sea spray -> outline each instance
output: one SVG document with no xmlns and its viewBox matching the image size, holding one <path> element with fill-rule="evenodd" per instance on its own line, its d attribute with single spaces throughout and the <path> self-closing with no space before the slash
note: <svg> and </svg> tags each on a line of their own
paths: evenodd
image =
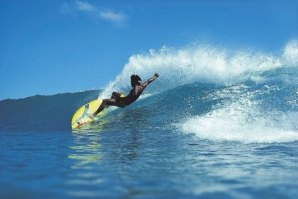
<svg viewBox="0 0 298 199">
<path fill-rule="evenodd" d="M 149 92 L 153 92 L 167 90 L 179 86 L 195 82 L 206 82 L 219 84 L 230 85 L 248 80 L 259 81 L 261 73 L 285 66 L 290 65 L 297 67 L 297 41 L 293 40 L 286 45 L 281 56 L 276 56 L 258 51 L 248 50 L 232 50 L 204 45 L 195 45 L 179 49 L 172 48 L 163 46 L 160 50 L 149 50 L 148 53 L 132 55 L 120 74 L 114 80 L 109 83 L 99 97 L 103 98 L 107 97 L 115 90 L 127 91 L 130 86 L 129 77 L 133 74 L 138 74 L 145 80 L 150 77 L 156 72 L 160 73 L 159 83 L 149 87 Z"/>
</svg>

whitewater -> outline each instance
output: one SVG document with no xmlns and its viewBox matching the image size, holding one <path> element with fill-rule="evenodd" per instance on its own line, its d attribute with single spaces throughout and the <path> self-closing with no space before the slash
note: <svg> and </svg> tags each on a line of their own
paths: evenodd
<svg viewBox="0 0 298 199">
<path fill-rule="evenodd" d="M 127 77 L 133 74 L 139 74 L 143 77 L 149 77 L 157 70 L 161 75 L 157 83 L 150 86 L 148 93 L 152 94 L 165 92 L 171 89 L 175 92 L 175 88 L 192 84 L 198 84 L 205 85 L 207 94 L 203 96 L 195 91 L 187 103 L 179 101 L 172 107 L 181 106 L 185 107 L 178 119 L 184 121 L 180 125 L 181 130 L 186 133 L 193 133 L 200 137 L 207 139 L 238 141 L 246 143 L 253 142 L 278 142 L 298 140 L 297 127 L 297 121 L 298 71 L 298 43 L 294 39 L 285 46 L 281 55 L 277 56 L 251 50 L 230 51 L 205 45 L 198 45 L 189 46 L 183 49 L 176 49 L 164 47 L 159 50 L 150 50 L 149 54 L 130 56 L 129 63 L 124 66 L 123 71 L 104 90 L 98 98 L 106 98 L 114 91 L 127 91 L 130 85 Z M 223 101 L 218 105 L 212 105 L 212 111 L 205 114 L 201 113 L 192 117 L 187 115 L 194 106 L 200 106 L 200 100 L 211 100 Z M 279 97 L 280 104 L 276 104 L 274 97 Z M 286 90 L 289 100 L 284 96 Z M 172 101 L 177 101 L 174 97 Z"/>
<path fill-rule="evenodd" d="M 296 198 L 298 194 L 297 171 L 298 163 L 298 40 L 293 40 L 282 46 L 280 52 L 266 52 L 256 49 L 233 49 L 208 44 L 196 43 L 180 48 L 164 46 L 162 48 L 130 56 L 122 71 L 102 89 L 75 93 L 65 93 L 49 96 L 36 96 L 15 100 L 4 100 L 0 102 L 0 169 L 0 196 L 7 198 L 17 198 L 21 196 L 55 198 L 170 198 Z M 130 89 L 130 75 L 137 74 L 144 80 L 150 78 L 157 71 L 161 76 L 149 86 L 139 100 L 126 108 L 114 108 L 109 110 L 105 116 L 82 131 L 71 131 L 70 120 L 75 110 L 85 103 L 96 98 L 108 98 L 113 91 L 128 93 Z"/>
</svg>

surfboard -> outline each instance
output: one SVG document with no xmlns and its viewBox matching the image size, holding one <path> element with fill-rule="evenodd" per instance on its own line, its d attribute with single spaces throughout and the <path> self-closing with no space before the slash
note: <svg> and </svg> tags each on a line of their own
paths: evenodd
<svg viewBox="0 0 298 199">
<path fill-rule="evenodd" d="M 99 108 L 103 101 L 102 99 L 97 99 L 92 101 L 80 107 L 74 114 L 71 121 L 71 126 L 73 130 L 81 128 L 81 127 L 91 123 L 94 122 L 94 118 L 89 117 L 88 115 L 95 113 L 98 108 Z M 96 117 L 100 117 L 104 115 L 105 113 L 106 108 L 96 115 Z M 125 94 L 121 93 L 120 97 L 125 97 Z"/>
<path fill-rule="evenodd" d="M 74 114 L 71 121 L 71 125 L 72 129 L 77 129 L 83 126 L 84 125 L 92 123 L 94 120 L 95 119 L 88 116 L 89 114 L 93 114 L 99 107 L 102 104 L 103 100 L 101 99 L 96 99 L 80 107 Z M 101 116 L 104 114 L 104 110 L 103 110 L 96 116 Z"/>
</svg>

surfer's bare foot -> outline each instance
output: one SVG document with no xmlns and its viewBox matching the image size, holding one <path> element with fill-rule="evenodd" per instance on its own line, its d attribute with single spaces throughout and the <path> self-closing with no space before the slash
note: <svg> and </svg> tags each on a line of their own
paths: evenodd
<svg viewBox="0 0 298 199">
<path fill-rule="evenodd" d="M 92 119 L 95 117 L 94 113 L 87 113 L 86 116 Z"/>
</svg>

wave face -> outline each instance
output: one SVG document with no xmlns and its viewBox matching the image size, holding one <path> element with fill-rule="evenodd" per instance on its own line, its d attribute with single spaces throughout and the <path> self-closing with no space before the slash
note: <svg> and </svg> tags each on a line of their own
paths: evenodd
<svg viewBox="0 0 298 199">
<path fill-rule="evenodd" d="M 97 97 L 99 91 L 93 90 L 95 91 L 89 91 L 74 93 L 66 93 L 49 96 L 44 96 L 38 95 L 22 99 L 12 100 L 11 99 L 0 101 L 0 130 L 11 131 L 31 131 L 35 132 L 56 131 L 65 131 L 70 129 L 70 120 L 75 110 L 84 104 L 93 99 Z"/>
<path fill-rule="evenodd" d="M 114 91 L 129 92 L 130 81 L 131 74 L 139 74 L 143 79 L 151 77 L 156 72 L 160 72 L 160 78 L 149 86 L 141 99 L 127 108 L 114 110 L 108 113 L 106 117 L 113 121 L 113 128 L 130 128 L 130 124 L 137 125 L 139 121 L 133 119 L 136 113 L 143 112 L 147 119 L 142 120 L 142 126 L 159 126 L 186 134 L 192 134 L 201 139 L 216 141 L 232 141 L 246 143 L 292 142 L 298 140 L 298 48 L 297 41 L 293 40 L 287 44 L 279 55 L 248 50 L 231 50 L 205 45 L 194 45 L 179 49 L 164 47 L 159 50 L 151 50 L 145 54 L 132 55 L 120 74 L 101 91 L 93 91 L 70 94 L 62 94 L 51 96 L 38 96 L 17 100 L 5 100 L 0 103 L 0 128 L 8 131 L 13 130 L 47 131 L 51 130 L 58 131 L 70 130 L 70 119 L 75 110 L 80 106 L 90 100 L 97 97 L 106 98 Z"/>
<path fill-rule="evenodd" d="M 181 49 L 176 49 L 164 47 L 158 51 L 150 50 L 148 54 L 132 55 L 121 73 L 104 90 L 99 97 L 106 97 L 114 90 L 128 91 L 129 85 L 129 75 L 136 74 L 148 78 L 157 70 L 160 74 L 160 78 L 148 88 L 147 93 L 153 98 L 143 100 L 141 107 L 148 101 L 155 101 L 151 108 L 155 110 L 153 114 L 153 121 L 161 120 L 162 125 L 172 128 L 187 134 L 193 134 L 203 139 L 222 141 L 234 141 L 248 143 L 292 142 L 298 140 L 298 129 L 297 125 L 298 117 L 298 42 L 294 40 L 286 44 L 280 55 L 276 55 L 248 50 L 241 50 L 233 51 L 205 45 L 195 45 Z"/>
</svg>

